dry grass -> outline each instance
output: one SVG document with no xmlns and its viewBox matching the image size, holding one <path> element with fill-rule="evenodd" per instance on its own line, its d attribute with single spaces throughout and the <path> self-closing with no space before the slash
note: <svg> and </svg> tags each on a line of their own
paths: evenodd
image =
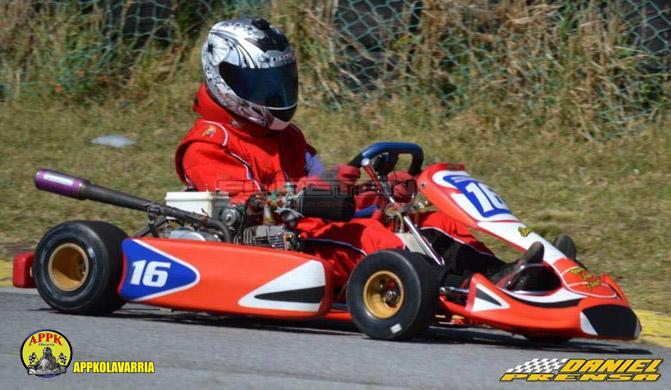
<svg viewBox="0 0 671 390">
<path fill-rule="evenodd" d="M 302 102 L 296 119 L 328 164 L 347 160 L 365 145 L 378 140 L 409 140 L 424 145 L 429 161 L 464 161 L 473 174 L 497 189 L 520 218 L 551 240 L 560 230 L 575 236 L 584 261 L 597 271 L 615 274 L 638 307 L 671 313 L 671 298 L 668 293 L 671 219 L 671 132 L 668 107 L 669 75 L 645 75 L 639 67 L 641 54 L 619 45 L 617 18 L 602 23 L 593 8 L 577 9 L 564 24 L 553 23 L 565 12 L 547 4 L 527 6 L 525 1 L 503 1 L 498 8 L 491 8 L 483 1 L 426 1 L 419 35 L 402 34 L 395 45 L 383 47 L 383 62 L 399 61 L 411 66 L 412 74 L 404 66 L 383 69 L 386 80 L 365 99 L 343 87 L 346 70 L 336 48 L 348 38 L 336 36 L 333 26 L 333 0 L 307 2 L 272 2 L 274 20 L 286 30 L 298 48 L 302 69 Z M 49 167 L 89 178 L 95 182 L 154 199 L 161 199 L 166 191 L 181 187 L 172 168 L 175 147 L 194 119 L 189 107 L 200 78 L 198 50 L 185 38 L 176 37 L 176 44 L 165 50 L 153 45 L 124 68 L 99 54 L 99 15 L 75 16 L 62 9 L 36 11 L 19 1 L 0 3 L 0 200 L 0 258 L 8 259 L 18 247 L 34 245 L 46 228 L 67 219 L 88 218 L 110 220 L 130 232 L 142 227 L 144 217 L 139 213 L 39 192 L 32 186 L 32 176 L 39 167 Z M 113 149 L 89 143 L 93 137 L 120 132 L 138 143 L 128 149 Z M 341 110 L 323 109 L 337 101 Z M 450 91 L 447 101 L 435 91 Z M 498 35 L 487 32 L 495 25 L 500 26 Z M 507 260 L 515 254 L 502 252 Z"/>
<path fill-rule="evenodd" d="M 561 230 L 576 237 L 582 259 L 594 270 L 614 274 L 639 307 L 671 313 L 668 287 L 671 246 L 667 239 L 671 224 L 671 179 L 668 169 L 671 164 L 671 128 L 651 127 L 639 135 L 602 144 L 579 143 L 529 128 L 504 127 L 502 132 L 492 130 L 481 115 L 470 112 L 449 120 L 401 105 L 375 108 L 377 114 L 364 117 L 350 113 L 325 111 L 306 107 L 299 109 L 297 121 L 328 163 L 348 160 L 357 150 L 376 140 L 413 140 L 424 146 L 430 161 L 464 161 L 474 174 L 498 190 L 517 215 L 550 240 Z M 162 199 L 165 192 L 181 187 L 174 173 L 172 158 L 176 144 L 191 124 L 193 117 L 188 111 L 196 82 L 168 99 L 140 107 L 119 107 L 112 104 L 84 108 L 55 102 L 45 108 L 32 101 L 0 105 L 0 143 L 4 162 L 0 166 L 0 198 L 4 200 L 0 210 L 1 259 L 12 255 L 6 246 L 18 243 L 34 244 L 48 227 L 68 219 L 93 218 L 115 222 L 130 232 L 142 227 L 144 215 L 90 202 L 80 202 L 37 191 L 32 184 L 32 176 L 39 167 L 50 167 L 90 178 L 95 182 L 154 199 Z M 91 138 L 111 133 L 121 133 L 137 141 L 137 145 L 126 149 L 114 149 L 91 144 Z M 506 259 L 512 260 L 514 254 L 501 251 Z"/>
<path fill-rule="evenodd" d="M 424 1 L 421 11 L 410 7 L 411 2 L 398 9 L 393 20 L 385 22 L 382 11 L 374 11 L 359 1 L 355 13 L 345 13 L 334 1 L 269 1 L 268 7 L 256 9 L 259 14 L 266 14 L 285 31 L 296 48 L 302 68 L 302 103 L 311 106 L 353 107 L 361 105 L 363 96 L 369 102 L 406 98 L 430 108 L 433 115 L 459 115 L 466 110 L 477 109 L 481 100 L 508 106 L 535 126 L 580 140 L 601 141 L 637 132 L 661 118 L 671 105 L 671 75 L 650 70 L 650 64 L 655 58 L 630 44 L 634 39 L 630 20 L 624 17 L 629 8 L 611 2 L 558 2 L 506 0 L 496 4 L 483 0 Z M 194 32 L 172 22 L 171 46 L 166 47 L 160 39 L 149 39 L 139 54 L 133 51 L 138 40 L 113 38 L 100 32 L 105 22 L 105 9 L 95 7 L 78 13 L 74 2 L 64 2 L 59 6 L 34 7 L 30 2 L 13 1 L 0 4 L 0 99 L 31 95 L 49 99 L 57 95 L 77 103 L 123 98 L 136 102 L 152 97 L 156 84 L 183 82 L 197 77 L 197 67 L 191 62 Z M 226 10 L 215 10 L 208 18 L 236 15 Z M 362 79 L 361 69 L 376 78 L 371 80 Z M 352 56 L 370 61 L 352 62 Z M 410 22 L 417 24 L 414 29 L 407 27 Z"/>
</svg>

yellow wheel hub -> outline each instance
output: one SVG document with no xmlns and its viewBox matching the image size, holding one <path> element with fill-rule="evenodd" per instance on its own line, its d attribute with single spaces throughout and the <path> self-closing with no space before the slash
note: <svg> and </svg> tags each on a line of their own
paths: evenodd
<svg viewBox="0 0 671 390">
<path fill-rule="evenodd" d="M 403 303 L 404 295 L 404 289 L 399 277 L 394 273 L 390 271 L 378 271 L 369 277 L 366 282 L 364 288 L 364 301 L 367 311 L 375 317 L 379 319 L 386 319 L 392 317 L 399 311 Z"/>
<path fill-rule="evenodd" d="M 78 245 L 71 243 L 64 243 L 57 247 L 52 253 L 48 261 L 48 272 L 50 279 L 57 288 L 63 291 L 74 291 L 83 285 L 89 270 L 89 258 L 85 251 Z"/>
</svg>

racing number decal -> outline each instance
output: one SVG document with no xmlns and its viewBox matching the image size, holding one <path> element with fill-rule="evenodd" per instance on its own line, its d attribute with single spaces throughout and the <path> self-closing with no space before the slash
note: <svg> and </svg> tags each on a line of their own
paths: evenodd
<svg viewBox="0 0 671 390">
<path fill-rule="evenodd" d="M 447 175 L 438 175 L 434 176 L 434 180 L 440 185 L 457 188 L 469 201 L 483 217 L 487 218 L 498 215 L 511 213 L 508 207 L 499 195 L 494 192 L 491 188 L 471 177 L 463 174 L 455 175 L 445 174 Z"/>
<path fill-rule="evenodd" d="M 142 284 L 146 286 L 155 287 L 163 287 L 166 283 L 168 276 L 167 270 L 170 269 L 171 263 L 158 261 L 152 261 L 145 267 L 147 260 L 140 260 L 132 263 L 133 272 L 129 284 L 138 285 Z M 144 277 L 142 276 L 144 271 Z"/>
<path fill-rule="evenodd" d="M 121 284 L 120 295 L 125 299 L 131 301 L 141 301 L 154 298 L 184 290 L 192 287 L 198 283 L 200 276 L 197 269 L 187 262 L 161 250 L 146 242 L 134 239 L 128 239 L 123 242 L 122 247 L 125 257 L 127 272 Z"/>
<path fill-rule="evenodd" d="M 473 195 L 477 199 L 477 203 L 473 202 L 473 200 L 470 196 L 469 198 L 476 206 L 479 204 L 478 210 L 484 215 L 492 211 L 496 211 L 495 215 L 503 212 L 510 213 L 510 212 L 507 206 L 503 201 L 492 189 L 485 185 L 476 181 L 472 181 L 467 185 L 465 187 L 466 192 Z"/>
</svg>

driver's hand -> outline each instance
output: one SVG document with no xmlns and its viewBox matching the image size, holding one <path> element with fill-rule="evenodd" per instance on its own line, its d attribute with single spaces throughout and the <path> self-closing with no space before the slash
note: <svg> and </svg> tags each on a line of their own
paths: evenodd
<svg viewBox="0 0 671 390">
<path fill-rule="evenodd" d="M 355 186 L 356 182 L 360 177 L 360 170 L 359 168 L 344 164 L 338 164 L 336 167 L 336 178 L 342 185 L 351 186 Z"/>
<path fill-rule="evenodd" d="M 337 165 L 323 172 L 318 178 L 332 185 L 337 183 L 338 187 L 342 193 L 349 193 L 356 184 L 357 181 L 360 177 L 360 169 L 358 168 L 343 164 L 337 164 Z"/>
<path fill-rule="evenodd" d="M 405 171 L 396 171 L 388 174 L 388 182 L 392 190 L 394 198 L 397 202 L 403 203 L 410 202 L 416 190 L 416 183 L 414 177 Z"/>
</svg>

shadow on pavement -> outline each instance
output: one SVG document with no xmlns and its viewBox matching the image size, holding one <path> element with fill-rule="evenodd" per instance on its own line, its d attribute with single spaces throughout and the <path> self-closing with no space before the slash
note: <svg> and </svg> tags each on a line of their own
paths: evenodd
<svg viewBox="0 0 671 390">
<path fill-rule="evenodd" d="M 225 327 L 252 329 L 304 334 L 350 336 L 364 338 L 352 323 L 320 320 L 300 321 L 293 321 L 233 316 L 222 316 L 199 312 L 171 311 L 167 309 L 162 309 L 137 305 L 123 307 L 124 308 L 107 317 L 202 326 Z M 641 346 L 624 344 L 620 345 L 595 341 L 586 341 L 580 340 L 561 343 L 550 343 L 531 341 L 505 332 L 479 328 L 458 328 L 432 327 L 425 335 L 406 342 L 420 344 L 468 344 L 487 345 L 497 348 L 513 348 L 523 350 L 533 350 L 590 353 L 599 353 L 637 355 L 651 355 L 650 351 Z M 49 309 L 38 309 L 46 311 L 59 312 Z"/>
<path fill-rule="evenodd" d="M 431 328 L 426 337 L 414 339 L 410 342 L 434 344 L 438 343 L 453 344 L 469 344 L 490 345 L 494 347 L 510 349 L 554 351 L 568 352 L 587 353 L 641 355 L 649 355 L 653 353 L 641 346 L 631 345 L 619 345 L 597 341 L 591 341 L 580 339 L 572 341 L 557 343 L 531 341 L 509 333 L 478 328 L 462 328 L 458 329 L 446 328 Z"/>
</svg>

